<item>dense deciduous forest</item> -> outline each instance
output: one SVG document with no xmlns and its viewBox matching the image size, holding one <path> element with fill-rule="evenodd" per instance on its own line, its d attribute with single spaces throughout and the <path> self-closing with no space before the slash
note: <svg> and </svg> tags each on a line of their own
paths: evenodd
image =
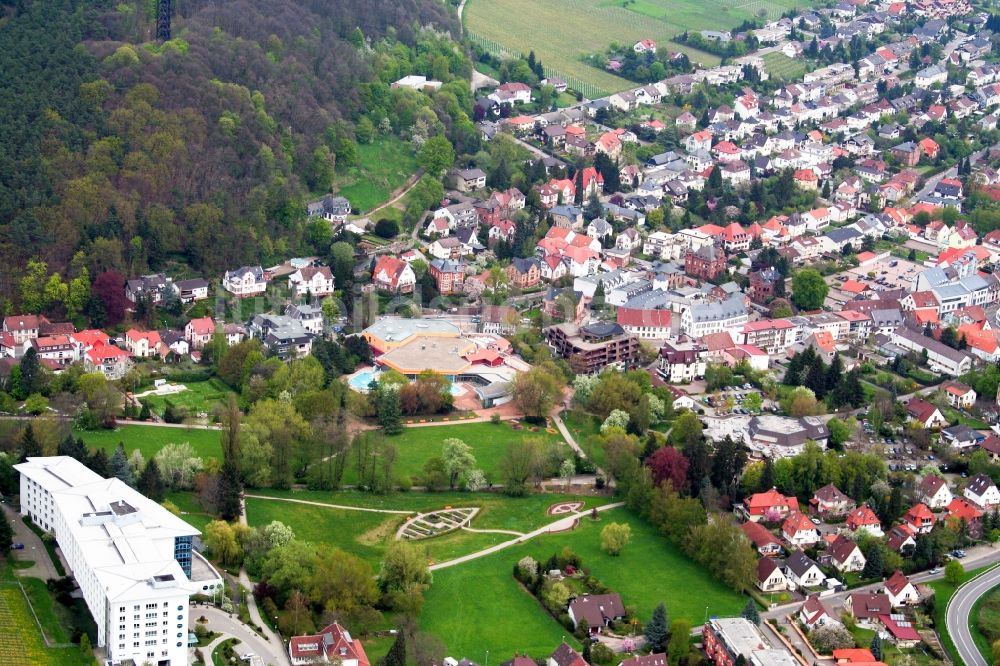
<svg viewBox="0 0 1000 666">
<path fill-rule="evenodd" d="M 18 282 L 29 259 L 38 258 L 68 281 L 85 271 L 92 278 L 108 270 L 127 274 L 179 265 L 210 277 L 245 262 L 266 261 L 283 253 L 312 250 L 305 227 L 302 203 L 309 195 L 327 191 L 338 160 L 351 161 L 351 146 L 374 128 L 404 136 L 421 117 L 431 133 L 446 133 L 454 141 L 469 130 L 468 60 L 444 35 L 457 29 L 455 18 L 437 0 L 287 0 L 216 2 L 185 0 L 175 2 L 171 41 L 155 42 L 155 1 L 10 0 L 0 3 L 4 15 L 0 38 L 0 267 L 0 297 L 16 299 Z M 453 83 L 431 101 L 410 90 L 391 91 L 387 83 L 408 73 L 439 75 Z"/>
</svg>

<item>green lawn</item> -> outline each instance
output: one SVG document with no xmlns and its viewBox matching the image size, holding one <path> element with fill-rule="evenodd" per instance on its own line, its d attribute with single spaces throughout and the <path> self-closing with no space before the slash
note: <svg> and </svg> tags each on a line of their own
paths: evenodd
<svg viewBox="0 0 1000 666">
<path fill-rule="evenodd" d="M 764 54 L 763 59 L 766 67 L 769 73 L 776 78 L 780 78 L 789 81 L 794 81 L 800 79 L 807 69 L 807 65 L 803 60 L 791 58 L 779 51 Z"/>
<path fill-rule="evenodd" d="M 487 423 L 472 423 L 438 426 L 405 428 L 401 434 L 388 438 L 387 441 L 395 446 L 398 456 L 393 473 L 398 477 L 408 476 L 417 481 L 427 460 L 441 455 L 443 440 L 456 437 L 470 446 L 477 461 L 476 467 L 485 471 L 488 480 L 497 480 L 499 465 L 509 443 L 527 437 L 539 438 L 557 445 L 562 456 L 567 457 L 571 455 L 568 447 L 558 433 L 552 434 L 542 429 L 532 432 L 526 428 L 515 432 L 507 422 L 499 424 Z M 355 466 L 349 463 L 345 472 L 345 484 L 354 484 L 358 481 Z"/>
<path fill-rule="evenodd" d="M 168 401 L 178 407 L 186 407 L 191 415 L 202 412 L 212 415 L 217 407 L 225 406 L 228 394 L 235 392 L 223 382 L 215 377 L 207 381 L 183 383 L 187 390 L 182 392 L 169 395 L 150 395 L 139 399 L 142 402 L 148 404 L 151 411 L 162 417 Z"/>
<path fill-rule="evenodd" d="M 130 454 L 132 450 L 138 449 L 147 460 L 168 444 L 189 442 L 197 454 L 203 458 L 221 457 L 220 432 L 216 430 L 155 426 L 126 425 L 112 430 L 98 430 L 92 431 L 74 430 L 74 435 L 83 439 L 89 448 L 104 448 L 110 455 L 120 442 L 124 443 L 126 452 Z"/>
<path fill-rule="evenodd" d="M 596 523 L 585 517 L 573 532 L 542 536 L 523 544 L 464 564 L 434 572 L 434 582 L 427 594 L 421 621 L 423 627 L 444 641 L 452 653 L 461 654 L 473 660 L 482 659 L 486 650 L 502 659 L 516 651 L 524 651 L 534 658 L 548 654 L 568 632 L 546 613 L 514 580 L 511 574 L 514 564 L 526 554 L 542 560 L 567 545 L 582 557 L 584 567 L 612 589 L 620 593 L 626 606 L 635 607 L 640 618 L 648 618 L 657 603 L 665 602 L 670 618 L 687 618 L 695 624 L 703 623 L 706 612 L 711 615 L 736 615 L 743 608 L 745 599 L 712 579 L 657 533 L 653 527 L 621 508 L 601 514 L 602 519 Z M 600 529 L 611 521 L 628 522 L 632 528 L 632 541 L 618 558 L 609 556 L 600 549 Z M 466 590 L 475 588 L 480 593 L 468 596 Z"/>
<path fill-rule="evenodd" d="M 338 176 L 334 184 L 334 190 L 349 200 L 355 213 L 363 213 L 387 201 L 395 190 L 402 186 L 417 169 L 417 161 L 409 144 L 394 136 L 379 137 L 371 144 L 358 145 L 359 165 Z"/>
<path fill-rule="evenodd" d="M 349 506 L 411 511 L 417 513 L 445 507 L 475 506 L 481 508 L 470 527 L 477 529 L 496 529 L 527 533 L 557 519 L 546 514 L 547 507 L 561 501 L 572 500 L 584 502 L 586 507 L 597 506 L 610 501 L 604 498 L 567 496 L 555 494 L 536 494 L 519 499 L 491 493 L 399 493 L 388 496 L 380 496 L 351 491 L 336 492 L 310 491 L 247 491 L 248 495 L 256 494 Z M 306 541 L 330 544 L 361 557 L 376 567 L 399 526 L 406 520 L 406 515 L 357 511 L 262 499 L 251 497 L 247 499 L 248 523 L 261 526 L 276 519 L 290 526 L 298 537 Z M 440 562 L 483 549 L 515 538 L 512 534 L 458 531 L 416 542 L 424 550 L 429 561 Z"/>
<path fill-rule="evenodd" d="M 179 491 L 175 491 L 167 494 L 166 499 L 176 505 L 181 510 L 181 518 L 199 530 L 204 531 L 204 527 L 210 522 L 216 519 L 216 516 L 207 511 L 201 504 L 197 496 L 193 492 Z"/>
<path fill-rule="evenodd" d="M 604 463 L 604 450 L 599 438 L 601 422 L 599 418 L 582 411 L 572 410 L 563 412 L 561 416 L 564 423 L 578 444 L 592 461 L 600 468 Z"/>
</svg>

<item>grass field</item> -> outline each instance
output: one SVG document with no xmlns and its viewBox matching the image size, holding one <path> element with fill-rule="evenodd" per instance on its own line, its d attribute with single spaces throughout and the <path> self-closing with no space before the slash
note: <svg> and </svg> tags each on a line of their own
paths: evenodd
<svg viewBox="0 0 1000 666">
<path fill-rule="evenodd" d="M 443 440 L 450 438 L 459 438 L 471 447 L 477 463 L 476 467 L 485 471 L 488 480 L 497 478 L 500 461 L 509 443 L 528 437 L 539 438 L 560 445 L 559 450 L 567 456 L 572 455 L 560 435 L 547 433 L 543 428 L 533 433 L 525 429 L 516 432 L 506 423 L 469 423 L 465 424 L 405 428 L 401 434 L 386 439 L 396 447 L 398 457 L 393 471 L 397 477 L 408 476 L 415 479 L 422 474 L 423 466 L 428 459 L 441 455 Z M 348 462 L 344 483 L 353 484 L 357 482 L 356 467 Z"/>
<path fill-rule="evenodd" d="M 210 522 L 216 519 L 214 515 L 205 510 L 195 494 L 191 492 L 181 491 L 175 491 L 167 494 L 166 500 L 172 502 L 180 509 L 182 519 L 198 529 L 204 532 L 204 527 Z"/>
<path fill-rule="evenodd" d="M 601 420 L 597 417 L 582 411 L 573 410 L 564 412 L 561 416 L 565 424 L 575 440 L 587 455 L 598 467 L 602 467 L 604 463 L 604 450 L 599 439 Z"/>
<path fill-rule="evenodd" d="M 624 0 L 549 0 L 543 3 L 532 0 L 468 0 L 463 13 L 463 19 L 468 32 L 483 39 L 471 38 L 488 48 L 492 45 L 510 54 L 527 54 L 531 49 L 551 73 L 578 80 L 595 87 L 606 94 L 638 85 L 582 62 L 581 57 L 605 50 L 612 41 L 629 46 L 643 38 L 653 39 L 662 48 L 686 52 L 695 60 L 707 66 L 717 65 L 720 60 L 717 56 L 670 42 L 671 38 L 687 30 L 722 29 L 734 27 L 763 8 L 771 18 L 794 6 L 806 4 L 798 0 L 632 0 L 626 7 Z"/>
<path fill-rule="evenodd" d="M 790 81 L 798 80 L 806 71 L 807 67 L 804 61 L 791 58 L 780 52 L 776 51 L 764 55 L 763 59 L 768 72 L 774 77 Z"/>
<path fill-rule="evenodd" d="M 229 394 L 234 392 L 225 383 L 215 377 L 207 381 L 183 383 L 187 390 L 175 394 L 167 395 L 151 395 L 140 398 L 141 402 L 148 404 L 151 411 L 162 417 L 168 401 L 179 407 L 186 407 L 191 415 L 202 412 L 212 414 L 216 407 L 223 406 Z"/>
<path fill-rule="evenodd" d="M 335 180 L 333 189 L 340 195 L 346 197 L 350 202 L 355 213 L 363 213 L 387 201 L 393 191 L 402 186 L 417 169 L 417 162 L 410 145 L 395 136 L 377 137 L 371 144 L 362 144 L 358 145 L 359 165 L 350 169 Z"/>
<path fill-rule="evenodd" d="M 640 618 L 648 618 L 657 603 L 665 602 L 670 618 L 686 618 L 697 624 L 703 622 L 706 611 L 712 615 L 738 615 L 746 600 L 707 576 L 705 572 L 664 540 L 652 526 L 621 508 L 600 514 L 603 518 L 595 523 L 586 517 L 573 532 L 542 536 L 521 545 L 450 568 L 434 572 L 434 582 L 427 594 L 421 620 L 423 627 L 444 641 L 452 653 L 459 653 L 477 661 L 484 658 L 486 649 L 495 655 L 507 655 L 523 650 L 535 658 L 548 654 L 567 633 L 513 579 L 511 571 L 515 563 L 526 554 L 542 560 L 567 545 L 582 557 L 584 567 L 612 589 L 620 593 L 626 605 L 635 607 Z M 611 521 L 628 522 L 632 528 L 632 541 L 617 558 L 609 556 L 600 549 L 600 529 Z M 479 590 L 475 596 L 464 593 L 469 589 Z M 519 623 L 510 622 L 509 617 L 519 617 Z M 636 575 L 640 572 L 650 572 L 656 575 Z"/>
<path fill-rule="evenodd" d="M 90 431 L 74 430 L 74 435 L 82 438 L 89 448 L 101 448 L 111 454 L 120 442 L 124 443 L 126 453 L 130 454 L 133 449 L 138 449 L 147 460 L 168 444 L 186 442 L 191 444 L 197 455 L 203 458 L 221 457 L 220 431 L 213 430 L 152 426 L 126 425 L 113 430 L 102 430 Z"/>
<path fill-rule="evenodd" d="M 610 501 L 603 498 L 540 494 L 517 499 L 489 493 L 397 493 L 386 497 L 351 491 L 334 492 L 314 491 L 258 491 L 248 490 L 248 494 L 284 497 L 339 505 L 420 512 L 447 507 L 477 506 L 481 509 L 470 526 L 476 529 L 508 530 L 525 533 L 556 520 L 546 514 L 546 509 L 554 503 L 571 499 L 584 502 L 586 507 L 597 506 Z M 397 529 L 406 519 L 406 515 L 347 510 L 261 499 L 247 498 L 248 523 L 261 526 L 277 519 L 293 528 L 297 537 L 307 541 L 330 544 L 356 555 L 377 566 Z M 416 542 L 425 552 L 429 561 L 440 562 L 483 549 L 514 538 L 511 534 L 459 531 Z M 172 495 L 171 500 L 197 510 L 197 502 L 187 493 L 188 499 L 177 502 Z"/>
</svg>

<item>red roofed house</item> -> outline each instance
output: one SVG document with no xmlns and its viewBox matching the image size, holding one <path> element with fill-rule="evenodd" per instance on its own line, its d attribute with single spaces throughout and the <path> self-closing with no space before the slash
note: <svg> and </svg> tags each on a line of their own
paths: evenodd
<svg viewBox="0 0 1000 666">
<path fill-rule="evenodd" d="M 98 343 L 84 353 L 84 367 L 89 372 L 101 372 L 109 380 L 120 380 L 133 366 L 130 353 L 110 344 Z"/>
<path fill-rule="evenodd" d="M 798 511 L 798 501 L 794 496 L 786 497 L 774 489 L 752 495 L 746 499 L 742 507 L 743 517 L 747 520 L 754 522 L 765 520 L 769 522 L 776 522 L 786 517 L 789 513 Z"/>
<path fill-rule="evenodd" d="M 800 608 L 798 616 L 800 620 L 810 631 L 822 625 L 835 625 L 840 624 L 829 612 L 820 600 L 818 594 L 813 594 L 808 596 L 806 600 Z"/>
<path fill-rule="evenodd" d="M 947 518 L 958 520 L 965 524 L 967 535 L 973 538 L 978 538 L 982 532 L 982 520 L 984 512 L 967 499 L 963 497 L 956 497 L 949 504 L 947 508 L 949 513 Z"/>
<path fill-rule="evenodd" d="M 916 496 L 931 509 L 942 509 L 948 506 L 953 498 L 953 495 L 949 488 L 945 479 L 933 474 L 927 474 L 919 484 L 916 489 Z"/>
<path fill-rule="evenodd" d="M 566 643 L 564 641 L 548 658 L 546 666 L 589 666 L 588 662 L 585 661 L 579 653 Z"/>
<path fill-rule="evenodd" d="M 853 593 L 848 596 L 844 604 L 845 611 L 851 614 L 862 628 L 876 628 L 879 615 L 891 613 L 891 605 L 886 594 Z"/>
<path fill-rule="evenodd" d="M 889 597 L 890 603 L 893 607 L 914 604 L 919 602 L 919 595 L 915 587 L 901 571 L 897 571 L 885 582 L 885 593 Z"/>
<path fill-rule="evenodd" d="M 753 542 L 758 552 L 762 555 L 768 557 L 777 556 L 781 554 L 783 547 L 776 537 L 766 528 L 762 525 L 755 522 L 749 521 L 742 524 L 741 528 L 749 540 Z"/>
<path fill-rule="evenodd" d="M 144 358 L 155 356 L 159 354 L 159 347 L 162 345 L 159 333 L 155 331 L 140 331 L 136 329 L 129 329 L 125 335 L 125 346 L 135 357 Z"/>
<path fill-rule="evenodd" d="M 909 525 L 916 533 L 929 533 L 932 529 L 936 521 L 935 516 L 926 505 L 922 503 L 918 503 L 909 509 L 903 517 L 903 521 Z"/>
<path fill-rule="evenodd" d="M 213 334 L 215 333 L 216 327 L 214 320 L 210 317 L 203 317 L 190 320 L 186 325 L 184 330 L 186 339 L 192 349 L 196 350 L 204 348 L 210 341 Z"/>
<path fill-rule="evenodd" d="M 607 132 L 596 140 L 594 146 L 596 152 L 600 152 L 605 154 L 613 160 L 620 156 L 622 148 L 622 144 L 617 134 L 613 132 Z"/>
<path fill-rule="evenodd" d="M 880 521 L 872 509 L 866 505 L 862 505 L 848 515 L 846 523 L 848 528 L 853 532 L 864 531 L 876 537 L 881 537 L 883 534 Z"/>
<path fill-rule="evenodd" d="M 920 635 L 910 622 L 907 621 L 903 615 L 895 614 L 878 616 L 879 622 L 884 626 L 890 641 L 896 644 L 897 647 L 904 648 L 908 648 L 913 647 L 920 643 L 921 639 Z"/>
<path fill-rule="evenodd" d="M 842 572 L 859 572 L 863 570 L 866 563 L 866 559 L 857 543 L 845 536 L 842 535 L 837 537 L 833 543 L 827 549 L 826 554 L 836 569 Z"/>
<path fill-rule="evenodd" d="M 785 539 L 793 546 L 806 547 L 810 546 L 816 543 L 820 540 L 820 534 L 817 528 L 806 515 L 797 511 L 788 516 L 785 520 L 782 526 L 782 533 Z"/>
<path fill-rule="evenodd" d="M 763 557 L 758 560 L 757 571 L 757 587 L 766 593 L 786 590 L 788 587 L 788 580 L 778 562 L 768 557 Z"/>
<path fill-rule="evenodd" d="M 937 156 L 940 149 L 939 145 L 934 140 L 929 137 L 926 137 L 917 143 L 921 150 L 929 159 L 934 160 Z"/>
<path fill-rule="evenodd" d="M 906 556 L 912 553 L 912 549 L 916 547 L 916 542 L 914 538 L 915 533 L 908 523 L 901 523 L 892 527 L 887 534 L 886 544 L 892 551 L 903 554 Z"/>
<path fill-rule="evenodd" d="M 414 272 L 409 264 L 393 256 L 382 255 L 377 260 L 373 269 L 372 279 L 377 288 L 392 293 L 411 293 L 414 289 L 416 280 Z"/>
<path fill-rule="evenodd" d="M 869 649 L 863 648 L 849 648 L 845 649 L 836 649 L 832 651 L 833 658 L 836 664 L 844 664 L 858 666 L 885 666 L 883 663 L 878 661 Z"/>
<path fill-rule="evenodd" d="M 593 167 L 587 167 L 582 170 L 581 177 L 584 199 L 588 198 L 592 194 L 603 194 L 604 182 L 603 176 Z"/>
<path fill-rule="evenodd" d="M 914 398 L 906 405 L 907 413 L 911 419 L 921 424 L 927 429 L 943 427 L 947 425 L 947 421 L 937 407 L 920 398 Z"/>
<path fill-rule="evenodd" d="M 672 314 L 670 310 L 662 309 L 649 310 L 620 307 L 616 312 L 617 323 L 621 325 L 627 332 L 640 338 L 649 339 L 665 340 L 671 336 L 672 326 Z"/>
<path fill-rule="evenodd" d="M 796 185 L 807 190 L 818 190 L 818 177 L 813 169 L 799 169 L 794 172 L 793 179 Z"/>
<path fill-rule="evenodd" d="M 337 622 L 326 627 L 316 635 L 294 636 L 289 641 L 289 653 L 293 666 L 299 666 L 305 664 L 338 664 L 342 666 L 371 666 L 360 640 L 352 638 L 349 632 Z"/>
<path fill-rule="evenodd" d="M 48 320 L 43 315 L 18 315 L 5 317 L 3 321 L 3 331 L 12 335 L 16 345 L 22 345 L 30 340 L 40 336 L 40 330 L 43 324 L 47 324 Z"/>
<path fill-rule="evenodd" d="M 977 395 L 974 389 L 960 382 L 952 380 L 947 380 L 941 384 L 940 388 L 943 392 L 946 399 L 951 406 L 967 409 L 971 408 L 975 403 Z"/>
</svg>

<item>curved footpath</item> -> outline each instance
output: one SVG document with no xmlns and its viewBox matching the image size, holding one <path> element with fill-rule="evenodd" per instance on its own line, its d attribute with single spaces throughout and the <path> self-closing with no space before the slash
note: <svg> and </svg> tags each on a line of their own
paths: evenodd
<svg viewBox="0 0 1000 666">
<path fill-rule="evenodd" d="M 973 639 L 970 625 L 973 608 L 977 601 L 1000 583 L 1000 566 L 990 570 L 969 581 L 959 588 L 950 600 L 946 612 L 946 626 L 955 646 L 960 660 L 967 666 L 989 666 L 987 661 L 980 652 Z"/>
</svg>

